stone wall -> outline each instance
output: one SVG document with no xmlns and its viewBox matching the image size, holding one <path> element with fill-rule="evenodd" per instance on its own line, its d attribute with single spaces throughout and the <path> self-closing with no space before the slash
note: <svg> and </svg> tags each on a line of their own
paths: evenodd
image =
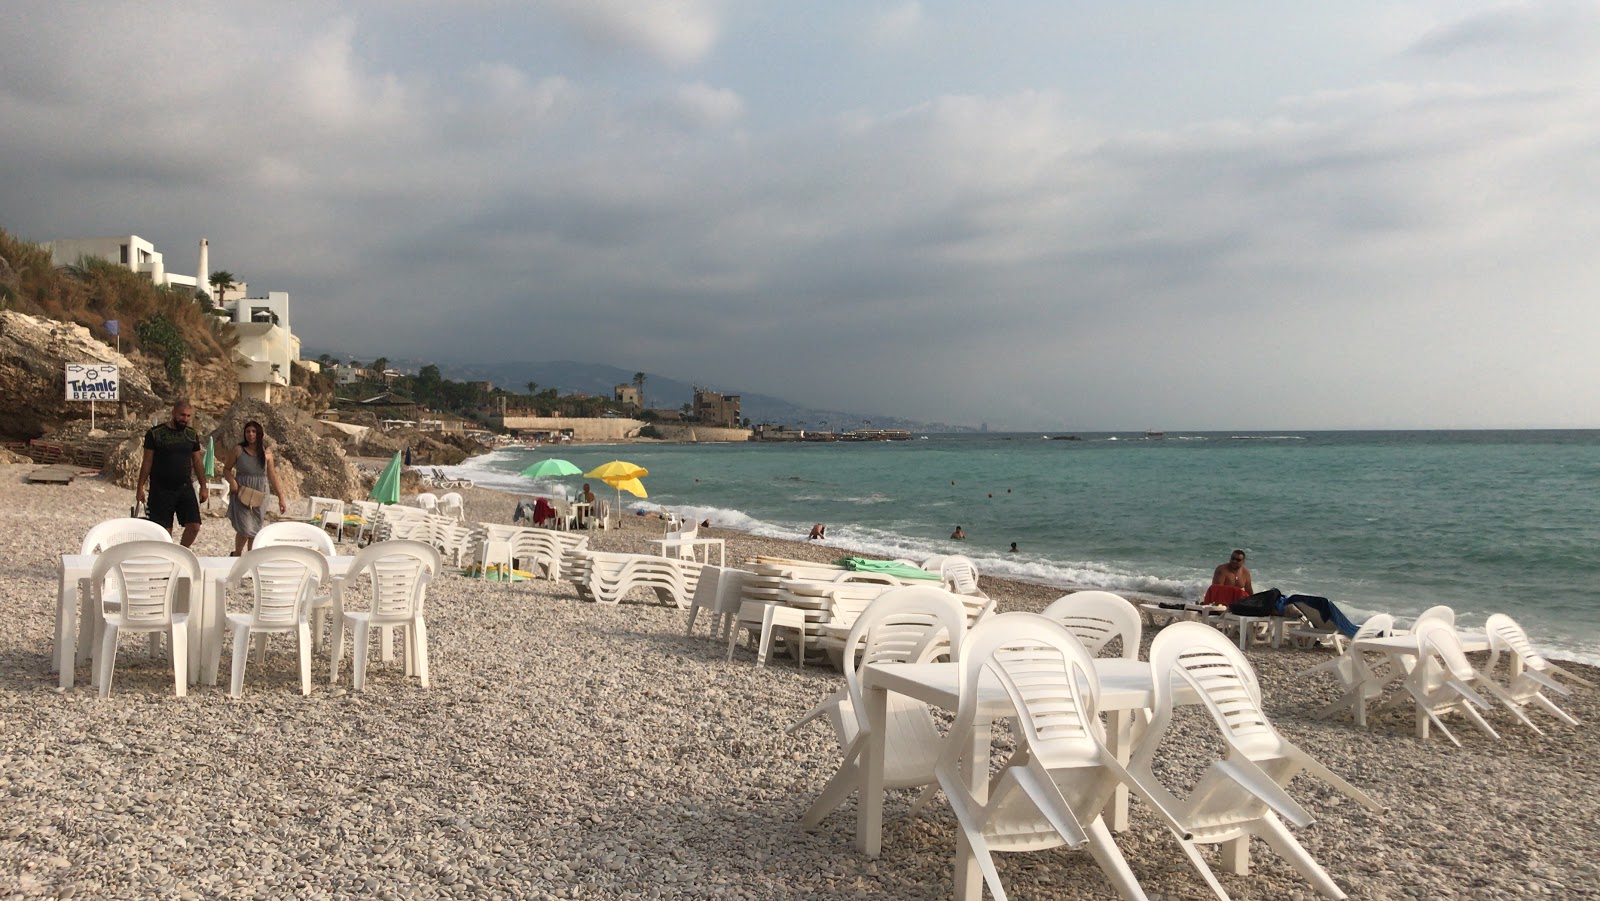
<svg viewBox="0 0 1600 901">
<path fill-rule="evenodd" d="M 616 441 L 637 438 L 641 429 L 651 424 L 669 441 L 731 441 L 742 442 L 748 439 L 750 431 L 746 429 L 732 429 L 690 424 L 651 423 L 631 418 L 588 418 L 507 416 L 504 421 L 505 428 L 521 431 L 550 431 L 573 430 L 574 440 L 586 442 Z"/>
</svg>

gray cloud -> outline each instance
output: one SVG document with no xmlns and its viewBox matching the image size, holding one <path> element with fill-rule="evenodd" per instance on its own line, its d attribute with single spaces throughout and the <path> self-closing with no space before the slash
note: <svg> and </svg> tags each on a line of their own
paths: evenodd
<svg viewBox="0 0 1600 901">
<path fill-rule="evenodd" d="M 672 22 L 670 3 L 640 12 L 556 4 L 544 29 L 583 28 L 694 74 L 665 81 L 440 47 L 446 66 L 387 55 L 399 38 L 373 10 L 283 16 L 232 8 L 177 14 L 144 6 L 110 7 L 108 15 L 32 13 L 0 39 L 1 225 L 29 239 L 134 231 L 154 240 L 180 272 L 199 237 L 211 238 L 213 265 L 295 298 L 295 325 L 309 343 L 395 357 L 594 360 L 830 407 L 1018 428 L 1591 425 L 1600 387 L 1584 337 L 1600 325 L 1593 308 L 1597 113 L 1592 93 L 1540 66 L 1538 78 L 1372 80 L 1286 98 L 1251 115 L 1137 128 L 1079 117 L 1067 86 L 934 95 L 897 105 L 852 104 L 830 116 L 789 116 L 763 105 L 766 77 L 717 62 L 719 48 L 742 39 L 713 5 L 690 4 L 688 23 Z M 1489 15 L 1419 34 L 1411 60 L 1522 32 Z"/>
</svg>

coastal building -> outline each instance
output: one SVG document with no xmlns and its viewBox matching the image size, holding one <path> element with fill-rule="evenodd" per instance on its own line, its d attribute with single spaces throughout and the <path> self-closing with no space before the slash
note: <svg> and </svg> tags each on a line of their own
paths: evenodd
<svg viewBox="0 0 1600 901">
<path fill-rule="evenodd" d="M 741 421 L 740 405 L 741 397 L 737 395 L 725 395 L 695 386 L 692 411 L 697 420 L 706 424 L 729 428 L 738 428 Z"/>
<path fill-rule="evenodd" d="M 232 323 L 239 340 L 233 351 L 234 362 L 238 370 L 241 396 L 270 402 L 273 387 L 287 387 L 291 382 L 292 367 L 300 363 L 300 338 L 291 332 L 289 295 L 285 292 L 270 292 L 266 298 L 243 297 L 224 301 L 218 313 Z"/>
<path fill-rule="evenodd" d="M 613 390 L 613 400 L 617 403 L 631 408 L 635 410 L 641 410 L 642 406 L 640 391 L 634 384 L 617 384 Z"/>
<path fill-rule="evenodd" d="M 205 286 L 207 261 L 208 241 L 201 239 L 196 276 L 186 275 L 168 271 L 164 261 L 164 255 L 156 250 L 153 243 L 136 235 L 66 238 L 44 242 L 43 246 L 51 252 L 52 264 L 58 267 L 74 265 L 85 259 L 98 259 L 147 275 L 156 286 L 185 288 L 209 293 L 209 288 Z"/>
</svg>

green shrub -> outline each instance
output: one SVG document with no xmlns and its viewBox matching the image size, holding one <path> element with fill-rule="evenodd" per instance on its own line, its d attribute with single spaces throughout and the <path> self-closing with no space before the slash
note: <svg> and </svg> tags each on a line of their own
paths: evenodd
<svg viewBox="0 0 1600 901">
<path fill-rule="evenodd" d="M 169 379 L 175 386 L 183 383 L 182 364 L 189 354 L 189 346 L 172 322 L 163 314 L 156 313 L 138 322 L 135 329 L 141 346 L 148 350 L 158 351 L 164 359 L 164 367 Z"/>
</svg>

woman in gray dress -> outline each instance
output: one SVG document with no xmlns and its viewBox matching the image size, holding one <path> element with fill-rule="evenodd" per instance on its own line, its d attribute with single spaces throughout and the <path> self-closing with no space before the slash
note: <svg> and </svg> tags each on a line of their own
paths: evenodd
<svg viewBox="0 0 1600 901">
<path fill-rule="evenodd" d="M 287 513 L 286 500 L 280 490 L 271 452 L 267 449 L 263 428 L 259 422 L 253 420 L 246 423 L 243 429 L 243 440 L 234 448 L 222 471 L 230 490 L 227 515 L 236 533 L 236 546 L 233 556 L 238 556 L 253 545 L 253 540 L 263 524 L 265 498 L 253 508 L 240 501 L 240 489 L 247 487 L 266 494 L 270 485 L 272 495 L 276 497 L 280 514 Z"/>
</svg>

